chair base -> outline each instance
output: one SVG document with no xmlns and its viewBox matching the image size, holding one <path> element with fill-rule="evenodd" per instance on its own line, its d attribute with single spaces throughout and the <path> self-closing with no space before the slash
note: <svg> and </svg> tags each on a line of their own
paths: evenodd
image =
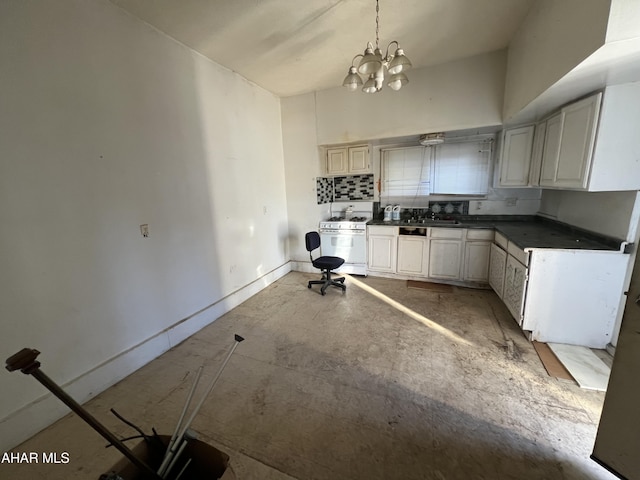
<svg viewBox="0 0 640 480">
<path fill-rule="evenodd" d="M 318 284 L 323 285 L 320 291 L 323 296 L 326 294 L 326 290 L 328 286 L 335 286 L 342 289 L 344 293 L 346 290 L 346 285 L 344 285 L 345 277 L 331 278 L 331 271 L 322 271 L 322 280 L 313 280 L 308 282 L 308 288 L 310 289 L 312 285 Z"/>
</svg>

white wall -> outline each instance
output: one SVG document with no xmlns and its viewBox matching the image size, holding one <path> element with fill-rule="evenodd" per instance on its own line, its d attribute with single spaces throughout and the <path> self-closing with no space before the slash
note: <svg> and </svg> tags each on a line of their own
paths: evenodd
<svg viewBox="0 0 640 480">
<path fill-rule="evenodd" d="M 629 238 L 630 232 L 630 223 L 636 199 L 636 191 L 608 192 L 590 192 L 551 190 L 543 190 L 540 209 L 540 213 L 560 221 L 581 228 L 624 240 L 634 241 L 634 238 Z M 636 232 L 631 232 L 634 237 Z"/>
<path fill-rule="evenodd" d="M 279 99 L 172 40 L 105 1 L 44 1 L 0 2 L 0 52 L 2 103 L 0 110 L 0 288 L 1 354 L 4 359 L 25 346 L 42 350 L 43 370 L 81 401 L 112 384 L 212 320 L 286 271 L 288 266 L 286 198 Z M 0 448 L 8 449 L 64 412 L 58 400 L 42 399 L 43 388 L 23 374 L 3 372 L 0 379 Z M 142 238 L 138 225 L 149 224 L 150 238 Z"/>
<path fill-rule="evenodd" d="M 633 39 L 640 36 L 640 3 L 636 0 L 611 0 L 611 5 L 606 37 L 606 42 L 612 42 Z"/>
<path fill-rule="evenodd" d="M 503 115 L 504 123 L 509 123 L 510 119 L 605 43 L 611 0 L 540 0 L 533 3 L 529 12 L 509 45 Z"/>
<path fill-rule="evenodd" d="M 413 69 L 408 72 L 409 83 L 396 93 L 386 86 L 377 94 L 365 94 L 361 91 L 349 92 L 343 86 L 317 92 L 316 106 L 317 110 L 317 138 L 320 145 L 344 143 L 434 132 L 457 130 L 502 124 L 501 112 L 504 87 L 506 52 L 502 50 L 432 67 Z"/>
<path fill-rule="evenodd" d="M 316 186 L 316 177 L 324 175 L 318 155 L 316 124 L 315 93 L 284 98 L 281 102 L 282 116 L 283 146 L 284 150 L 289 226 L 289 238 L 292 261 L 309 261 L 309 255 L 305 248 L 304 241 L 304 236 L 306 232 L 318 229 L 318 222 L 322 219 L 329 217 L 330 204 L 317 205 Z"/>
</svg>

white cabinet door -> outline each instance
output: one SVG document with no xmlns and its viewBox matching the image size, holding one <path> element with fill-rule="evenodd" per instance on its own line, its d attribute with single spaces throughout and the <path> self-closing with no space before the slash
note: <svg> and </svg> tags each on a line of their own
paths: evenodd
<svg viewBox="0 0 640 480">
<path fill-rule="evenodd" d="M 352 175 L 370 173 L 371 169 L 369 157 L 369 149 L 367 145 L 361 146 L 328 148 L 326 151 L 326 171 L 328 175 Z"/>
<path fill-rule="evenodd" d="M 511 129 L 505 131 L 501 153 L 499 187 L 521 187 L 528 186 L 534 133 L 534 126 L 531 125 L 522 127 Z"/>
<path fill-rule="evenodd" d="M 359 147 L 350 147 L 348 151 L 349 163 L 348 169 L 350 174 L 359 174 L 370 173 L 369 151 L 368 146 L 363 146 Z"/>
<path fill-rule="evenodd" d="M 327 166 L 326 166 L 328 174 L 348 174 L 348 147 L 342 147 L 340 148 L 333 148 L 327 149 Z"/>
<path fill-rule="evenodd" d="M 397 273 L 426 276 L 428 272 L 428 241 L 425 237 L 415 236 L 407 236 L 399 235 L 398 240 Z"/>
<path fill-rule="evenodd" d="M 394 273 L 396 269 L 396 261 L 397 237 L 388 235 L 369 235 L 368 246 L 369 255 L 368 270 Z"/>
<path fill-rule="evenodd" d="M 526 291 L 527 277 L 527 268 L 511 255 L 507 255 L 503 300 L 510 312 L 515 318 L 520 326 L 523 320 L 524 300 Z"/>
<path fill-rule="evenodd" d="M 542 161 L 545 138 L 546 130 L 546 122 L 541 122 L 536 125 L 532 150 L 531 167 L 529 177 L 529 186 L 536 187 L 540 185 L 540 180 Z"/>
<path fill-rule="evenodd" d="M 460 274 L 462 254 L 462 241 L 451 239 L 431 239 L 429 247 L 429 267 L 428 269 L 429 277 L 436 278 L 456 280 L 460 279 Z"/>
<path fill-rule="evenodd" d="M 490 254 L 492 242 L 466 242 L 465 247 L 465 258 L 464 265 L 463 280 L 470 281 L 487 283 L 489 276 L 489 266 Z"/>
<path fill-rule="evenodd" d="M 557 172 L 563 122 L 563 113 L 560 112 L 547 120 L 542 158 L 542 162 L 539 185 L 542 186 L 555 186 L 556 170 Z"/>
<path fill-rule="evenodd" d="M 499 297 L 503 299 L 504 282 L 507 257 L 507 253 L 496 244 L 492 244 L 490 250 L 489 282 L 490 285 Z"/>
<path fill-rule="evenodd" d="M 564 115 L 558 164 L 554 185 L 561 188 L 571 188 L 582 189 L 587 187 L 588 175 L 594 146 L 597 122 L 602 94 L 597 94 L 572 104 L 562 109 Z"/>
</svg>

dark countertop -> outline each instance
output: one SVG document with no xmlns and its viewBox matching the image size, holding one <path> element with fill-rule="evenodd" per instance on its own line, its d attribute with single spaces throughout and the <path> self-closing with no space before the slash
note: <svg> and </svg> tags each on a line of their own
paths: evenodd
<svg viewBox="0 0 640 480">
<path fill-rule="evenodd" d="M 370 220 L 367 225 L 379 225 L 401 227 L 415 227 L 462 228 L 491 228 L 501 233 L 521 249 L 533 248 L 575 249 L 620 251 L 623 240 L 602 235 L 538 216 L 516 216 L 500 215 L 488 216 L 461 216 L 456 218 L 457 223 L 453 224 L 441 223 L 397 221 L 385 222 L 381 219 Z"/>
</svg>

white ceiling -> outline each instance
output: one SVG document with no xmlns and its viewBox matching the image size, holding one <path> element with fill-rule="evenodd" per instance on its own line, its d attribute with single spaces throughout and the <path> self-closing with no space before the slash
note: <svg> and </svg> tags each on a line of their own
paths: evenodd
<svg viewBox="0 0 640 480">
<path fill-rule="evenodd" d="M 130 13 L 204 55 L 281 97 L 340 86 L 354 56 L 364 50 L 368 41 L 375 42 L 375 0 L 109 0 Z M 534 0 L 380 0 L 380 17 L 379 32 L 381 49 L 391 41 L 396 39 L 416 68 L 443 63 L 507 47 Z"/>
</svg>

